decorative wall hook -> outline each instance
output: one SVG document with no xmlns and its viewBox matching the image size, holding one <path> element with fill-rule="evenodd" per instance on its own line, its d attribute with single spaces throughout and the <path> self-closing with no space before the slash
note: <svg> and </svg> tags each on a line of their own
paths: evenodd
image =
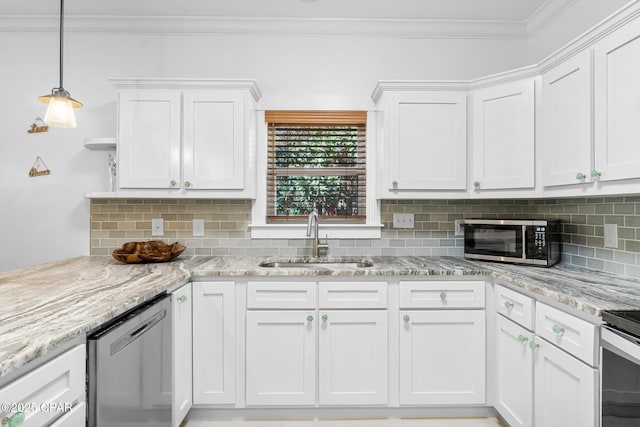
<svg viewBox="0 0 640 427">
<path fill-rule="evenodd" d="M 37 157 L 33 165 L 29 171 L 29 176 L 31 177 L 35 177 L 39 176 L 48 175 L 51 173 L 44 162 L 39 155 Z"/>
<path fill-rule="evenodd" d="M 42 118 L 38 117 L 37 117 L 32 124 L 30 128 L 27 132 L 30 133 L 35 133 L 48 132 L 48 125 L 44 122 Z"/>
</svg>

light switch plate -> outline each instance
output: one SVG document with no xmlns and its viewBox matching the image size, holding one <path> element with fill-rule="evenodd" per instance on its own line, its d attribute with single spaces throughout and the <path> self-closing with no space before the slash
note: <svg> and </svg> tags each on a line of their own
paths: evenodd
<svg viewBox="0 0 640 427">
<path fill-rule="evenodd" d="M 412 229 L 414 228 L 414 213 L 393 213 L 393 228 L 397 228 Z"/>
<path fill-rule="evenodd" d="M 611 248 L 618 248 L 618 224 L 604 224 L 604 247 Z"/>
<path fill-rule="evenodd" d="M 156 217 L 156 219 L 152 219 L 152 236 L 163 236 L 164 234 L 164 222 L 162 218 L 157 219 Z"/>
<path fill-rule="evenodd" d="M 204 219 L 193 219 L 192 232 L 193 237 L 203 237 L 205 236 L 204 227 Z"/>
</svg>

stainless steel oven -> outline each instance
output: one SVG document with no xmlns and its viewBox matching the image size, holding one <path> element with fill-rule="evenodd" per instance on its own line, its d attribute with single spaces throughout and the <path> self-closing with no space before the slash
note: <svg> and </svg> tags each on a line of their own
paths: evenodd
<svg viewBox="0 0 640 427">
<path fill-rule="evenodd" d="M 602 361 L 602 395 L 602 427 L 640 427 L 640 311 L 605 311 L 602 319 L 606 322 L 601 331 Z"/>
</svg>

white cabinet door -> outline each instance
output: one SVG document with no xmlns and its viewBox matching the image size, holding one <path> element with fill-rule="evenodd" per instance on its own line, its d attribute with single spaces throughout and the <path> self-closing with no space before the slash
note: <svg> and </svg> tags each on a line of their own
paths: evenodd
<svg viewBox="0 0 640 427">
<path fill-rule="evenodd" d="M 192 284 L 187 284 L 172 294 L 173 328 L 172 333 L 173 371 L 172 377 L 173 391 L 172 396 L 173 400 L 172 409 L 173 426 L 178 427 L 192 406 L 193 379 L 192 360 L 193 349 L 192 330 Z"/>
<path fill-rule="evenodd" d="M 388 169 L 387 182 L 382 184 L 389 190 L 421 190 L 466 189 L 466 94 L 458 92 L 417 92 L 392 92 L 388 94 L 385 115 L 385 153 Z"/>
<path fill-rule="evenodd" d="M 592 144 L 592 118 L 591 58 L 590 51 L 586 50 L 567 60 L 546 73 L 542 77 L 543 116 L 541 146 L 543 181 L 543 186 L 549 186 L 575 184 L 590 181 Z"/>
<path fill-rule="evenodd" d="M 525 329 L 497 314 L 496 355 L 496 408 L 500 414 L 511 427 L 531 427 L 533 420 L 533 351 L 528 347 L 533 335 Z"/>
<path fill-rule="evenodd" d="M 235 403 L 236 386 L 235 317 L 235 282 L 193 282 L 193 404 L 230 404 Z"/>
<path fill-rule="evenodd" d="M 123 90 L 119 96 L 118 168 L 120 188 L 179 188 L 181 179 L 181 92 L 172 90 L 155 90 L 151 91 Z"/>
<path fill-rule="evenodd" d="M 244 128 L 245 124 L 244 110 L 245 94 L 241 91 L 228 91 L 210 91 L 184 92 L 184 187 L 188 189 L 233 189 L 238 190 L 244 188 L 245 142 Z"/>
<path fill-rule="evenodd" d="M 322 310 L 318 313 L 320 318 L 319 343 L 319 404 L 345 405 L 352 404 L 358 405 L 375 404 L 388 404 L 388 357 L 387 310 Z"/>
<path fill-rule="evenodd" d="M 601 175 L 600 179 L 604 181 L 640 177 L 640 128 L 637 121 L 640 116 L 640 56 L 640 20 L 636 19 L 600 40 L 595 46 L 595 168 Z"/>
<path fill-rule="evenodd" d="M 246 331 L 246 405 L 314 405 L 316 388 L 316 326 L 318 322 L 315 310 L 295 310 L 291 311 L 248 311 Z"/>
<path fill-rule="evenodd" d="M 548 427 L 590 427 L 599 425 L 596 390 L 598 371 L 543 340 L 539 338 L 535 342 L 540 346 L 534 353 L 535 388 L 535 426 Z"/>
<path fill-rule="evenodd" d="M 485 404 L 485 312 L 481 310 L 426 310 L 424 311 L 401 311 L 400 352 L 400 404 L 416 405 L 421 404 L 446 405 Z"/>
<path fill-rule="evenodd" d="M 535 141 L 534 120 L 534 80 L 530 79 L 477 90 L 473 94 L 473 173 L 474 189 L 494 189 L 533 188 L 535 184 L 535 160 L 534 145 Z"/>
</svg>

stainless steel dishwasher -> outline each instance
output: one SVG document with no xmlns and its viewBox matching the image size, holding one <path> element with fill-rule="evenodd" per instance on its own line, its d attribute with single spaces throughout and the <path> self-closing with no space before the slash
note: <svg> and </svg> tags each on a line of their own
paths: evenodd
<svg viewBox="0 0 640 427">
<path fill-rule="evenodd" d="M 171 301 L 168 295 L 163 294 L 123 314 L 88 336 L 88 427 L 134 427 L 151 426 L 158 427 L 171 426 L 172 421 L 171 406 L 172 402 L 171 323 Z"/>
</svg>

